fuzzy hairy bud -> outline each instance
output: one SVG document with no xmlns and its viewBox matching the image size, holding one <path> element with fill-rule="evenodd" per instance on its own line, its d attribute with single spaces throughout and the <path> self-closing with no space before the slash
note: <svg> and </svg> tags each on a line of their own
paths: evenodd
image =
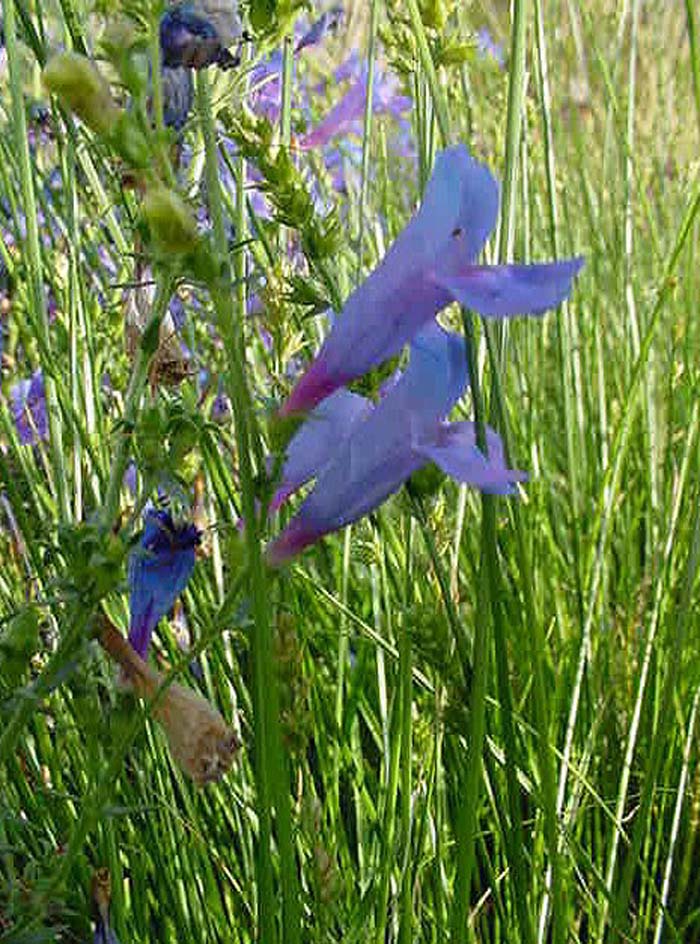
<svg viewBox="0 0 700 944">
<path fill-rule="evenodd" d="M 84 56 L 73 52 L 63 52 L 53 56 L 48 62 L 42 73 L 42 81 L 47 90 L 54 94 L 89 127 L 98 134 L 108 135 L 113 131 L 120 117 L 120 109 L 114 101 L 108 84 L 91 61 Z"/>
</svg>

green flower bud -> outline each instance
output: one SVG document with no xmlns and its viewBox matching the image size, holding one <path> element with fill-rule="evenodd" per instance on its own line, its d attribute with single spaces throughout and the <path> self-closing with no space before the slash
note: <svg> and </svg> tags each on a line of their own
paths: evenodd
<svg viewBox="0 0 700 944">
<path fill-rule="evenodd" d="M 112 98 L 109 86 L 89 59 L 76 53 L 64 52 L 52 57 L 43 70 L 42 81 L 47 90 L 55 95 L 89 127 L 98 134 L 110 134 L 119 118 L 120 110 Z"/>
<path fill-rule="evenodd" d="M 134 117 L 126 112 L 122 112 L 112 128 L 111 140 L 114 146 L 120 154 L 132 167 L 142 169 L 147 167 L 151 159 L 148 141 L 138 125 Z"/>
<path fill-rule="evenodd" d="M 161 186 L 157 186 L 147 191 L 143 203 L 143 215 L 159 248 L 168 253 L 188 253 L 193 251 L 198 241 L 196 222 L 184 201 L 173 191 Z"/>
</svg>

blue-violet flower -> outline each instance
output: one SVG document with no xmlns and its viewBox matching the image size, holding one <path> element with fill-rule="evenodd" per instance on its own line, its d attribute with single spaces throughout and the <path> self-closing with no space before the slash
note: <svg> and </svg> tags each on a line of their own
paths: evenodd
<svg viewBox="0 0 700 944">
<path fill-rule="evenodd" d="M 201 535 L 197 528 L 191 524 L 176 526 L 169 512 L 162 509 L 150 509 L 146 512 L 144 530 L 139 547 L 131 553 L 128 566 L 128 578 L 130 598 L 130 616 L 129 641 L 139 655 L 145 659 L 153 631 L 160 619 L 171 609 L 188 582 L 194 567 L 196 546 L 200 543 Z"/>
<path fill-rule="evenodd" d="M 338 389 L 310 414 L 289 444 L 280 487 L 271 505 L 275 510 L 301 485 L 315 477 L 315 485 L 290 523 L 268 549 L 267 560 L 276 567 L 329 532 L 340 529 L 376 508 L 417 470 L 432 461 L 455 479 L 495 494 L 511 494 L 516 482 L 525 480 L 525 473 L 506 468 L 502 441 L 493 430 L 486 428 L 488 458 L 477 448 L 476 425 L 470 422 L 445 423 L 445 418 L 464 391 L 467 380 L 465 341 L 458 335 L 447 332 L 434 321 L 414 338 L 409 366 L 388 388 L 377 404 L 345 389 Z"/>
<path fill-rule="evenodd" d="M 455 301 L 487 317 L 504 318 L 519 314 L 538 314 L 561 303 L 570 294 L 572 281 L 584 263 L 581 257 L 543 264 L 476 265 L 475 261 L 497 219 L 499 197 L 498 184 L 488 169 L 471 157 L 465 145 L 456 145 L 439 153 L 419 210 L 393 243 L 383 260 L 348 299 L 319 352 L 280 411 L 282 416 L 309 410 L 329 394 L 395 354 L 445 306 Z"/>
</svg>

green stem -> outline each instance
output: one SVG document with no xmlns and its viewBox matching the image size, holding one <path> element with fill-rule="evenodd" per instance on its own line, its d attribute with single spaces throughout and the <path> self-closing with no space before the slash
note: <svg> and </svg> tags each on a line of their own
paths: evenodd
<svg viewBox="0 0 700 944">
<path fill-rule="evenodd" d="M 114 458 L 111 467 L 110 476 L 103 508 L 103 520 L 106 527 L 111 527 L 115 522 L 119 509 L 120 494 L 124 475 L 128 463 L 131 438 L 137 419 L 142 396 L 147 382 L 152 353 L 140 345 L 137 351 L 125 399 L 124 415 Z M 173 281 L 170 275 L 159 277 L 151 317 L 143 335 L 143 340 L 148 340 L 157 332 L 172 295 Z"/>
<path fill-rule="evenodd" d="M 685 0 L 686 12 L 690 50 L 691 65 L 696 116 L 698 127 L 698 131 L 700 134 L 700 44 L 698 40 L 698 28 L 697 5 L 693 0 Z"/>
<path fill-rule="evenodd" d="M 289 774 L 282 750 L 279 727 L 279 700 L 273 654 L 273 640 L 266 573 L 261 551 L 251 444 L 255 435 L 255 418 L 246 379 L 243 310 L 236 310 L 230 288 L 230 270 L 220 187 L 215 129 L 207 77 L 201 72 L 197 77 L 198 105 L 205 147 L 209 207 L 217 252 L 221 261 L 222 276 L 211 292 L 228 361 L 225 379 L 234 410 L 236 438 L 254 623 L 252 639 L 256 760 L 256 778 L 258 793 L 259 843 L 257 859 L 259 940 L 273 944 L 278 938 L 276 923 L 277 903 L 274 895 L 272 853 L 272 814 L 274 801 L 281 869 L 283 941 L 300 942 L 300 909 L 296 862 L 292 837 Z M 239 224 L 245 217 L 239 201 Z"/>
<path fill-rule="evenodd" d="M 409 612 L 412 600 L 413 571 L 411 557 L 413 521 L 407 517 L 406 554 L 404 597 L 398 637 L 399 659 L 399 682 L 401 699 L 400 804 L 400 829 L 402 856 L 402 869 L 399 913 L 400 917 L 398 944 L 410 944 L 413 939 L 412 889 L 413 879 L 413 870 L 411 858 L 411 806 L 412 784 L 411 770 L 412 758 L 412 710 L 413 706 L 411 637 Z"/>
<path fill-rule="evenodd" d="M 48 315 L 45 303 L 43 269 L 37 219 L 37 212 L 26 122 L 20 59 L 17 40 L 15 3 L 3 3 L 5 43 L 8 61 L 16 152 L 18 156 L 22 194 L 27 231 L 26 247 L 33 311 L 36 326 L 39 332 L 40 350 L 44 375 L 47 416 L 54 477 L 60 518 L 64 522 L 70 520 L 70 504 L 63 449 L 61 417 L 59 411 L 55 383 L 49 372 L 50 335 Z"/>
<path fill-rule="evenodd" d="M 449 144 L 451 136 L 451 125 L 447 103 L 442 91 L 430 50 L 426 33 L 423 25 L 417 0 L 405 0 L 418 48 L 419 59 L 429 87 L 440 135 L 445 146 Z"/>
<path fill-rule="evenodd" d="M 357 266 L 357 276 L 356 280 L 359 284 L 363 263 L 363 252 L 365 229 L 365 210 L 367 199 L 370 165 L 372 120 L 373 116 L 374 81 L 376 68 L 376 52 L 379 5 L 378 0 L 372 0 L 371 7 L 369 28 L 367 85 L 364 118 L 360 193 L 359 206 L 359 228 Z"/>
</svg>

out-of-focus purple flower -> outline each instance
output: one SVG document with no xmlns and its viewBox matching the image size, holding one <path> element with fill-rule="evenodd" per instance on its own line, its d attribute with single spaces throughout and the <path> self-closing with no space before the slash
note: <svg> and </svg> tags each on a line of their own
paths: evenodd
<svg viewBox="0 0 700 944">
<path fill-rule="evenodd" d="M 344 12 L 341 5 L 337 5 L 326 11 L 320 16 L 302 36 L 296 45 L 295 52 L 297 53 L 305 48 L 316 45 L 322 40 L 327 33 L 336 31 L 341 23 L 343 18 Z"/>
<path fill-rule="evenodd" d="M 464 145 L 457 145 L 439 153 L 420 208 L 392 245 L 381 263 L 350 296 L 319 352 L 279 412 L 283 416 L 308 410 L 329 394 L 395 354 L 444 307 L 454 300 L 486 317 L 504 318 L 519 314 L 538 314 L 561 303 L 570 293 L 572 281 L 584 262 L 579 258 L 544 264 L 483 266 L 474 263 L 497 219 L 499 194 L 497 182 L 486 167 L 473 159 Z"/>
<path fill-rule="evenodd" d="M 275 50 L 255 64 L 250 73 L 249 105 L 258 116 L 265 117 L 272 123 L 278 121 L 281 107 L 281 80 L 283 64 L 283 57 L 281 50 Z M 295 54 L 318 44 L 327 33 L 337 28 L 342 17 L 342 7 L 338 6 L 323 13 L 300 38 L 295 48 Z"/>
<path fill-rule="evenodd" d="M 231 401 L 227 394 L 220 388 L 212 403 L 210 416 L 212 421 L 217 424 L 222 425 L 227 423 L 231 420 L 232 414 L 232 406 Z"/>
<path fill-rule="evenodd" d="M 193 2 L 179 3 L 167 9 L 160 20 L 160 42 L 163 65 L 168 68 L 179 68 L 201 69 L 214 64 L 225 69 L 238 65 L 239 58 L 231 54 L 228 49 L 241 35 L 241 27 L 235 0 L 193 0 Z"/>
<path fill-rule="evenodd" d="M 432 461 L 455 479 L 494 494 L 509 494 L 526 474 L 506 468 L 502 441 L 492 429 L 487 430 L 488 458 L 476 446 L 476 425 L 468 422 L 448 423 L 444 419 L 460 397 L 467 382 L 465 340 L 433 323 L 415 337 L 407 370 L 376 405 L 342 388 L 315 409 L 290 442 L 279 490 L 272 503 L 274 509 L 305 482 L 315 477 L 315 485 L 291 522 L 268 549 L 267 560 L 275 567 L 328 533 L 340 529 L 376 508 L 417 470 Z"/>
<path fill-rule="evenodd" d="M 502 44 L 495 41 L 487 28 L 484 27 L 479 29 L 476 36 L 478 53 L 483 58 L 492 58 L 501 69 L 504 66 L 505 60 L 503 48 Z"/>
<path fill-rule="evenodd" d="M 124 473 L 123 484 L 129 492 L 132 497 L 135 497 L 137 493 L 138 477 L 138 471 L 135 463 L 132 459 L 128 464 Z"/>
<path fill-rule="evenodd" d="M 37 369 L 31 378 L 18 381 L 10 389 L 10 404 L 19 439 L 22 444 L 34 444 L 42 440 L 48 439 L 48 425 L 44 379 L 42 369 Z"/>
<path fill-rule="evenodd" d="M 281 105 L 281 79 L 283 60 L 281 52 L 277 50 L 254 65 L 250 74 L 250 84 L 249 103 L 254 112 L 261 117 L 265 117 L 273 124 L 279 116 Z"/>
<path fill-rule="evenodd" d="M 364 66 L 364 64 L 358 52 L 355 48 L 346 59 L 334 70 L 333 75 L 334 82 L 338 84 L 351 79 L 357 79 L 361 77 Z"/>
<path fill-rule="evenodd" d="M 93 944 L 120 944 L 118 939 L 109 922 L 104 920 L 98 915 L 93 938 Z"/>
<path fill-rule="evenodd" d="M 300 143 L 303 148 L 321 147 L 338 135 L 360 130 L 360 124 L 364 116 L 368 87 L 368 76 L 366 66 L 341 99 L 319 124 L 302 138 Z M 377 70 L 373 87 L 373 110 L 377 113 L 386 113 L 398 118 L 411 108 L 411 99 L 399 93 L 397 81 L 390 73 Z"/>
<path fill-rule="evenodd" d="M 142 658 L 146 657 L 152 633 L 158 622 L 172 607 L 175 601 L 185 588 L 194 567 L 196 546 L 200 543 L 200 534 L 197 528 L 190 523 L 176 526 L 169 512 L 162 509 L 151 509 L 146 512 L 144 530 L 139 547 L 132 552 L 129 559 L 128 576 L 130 599 L 130 618 L 129 641 Z"/>
<path fill-rule="evenodd" d="M 163 118 L 164 126 L 173 128 L 177 133 L 185 126 L 193 101 L 193 85 L 191 73 L 187 68 L 175 68 L 163 67 L 162 72 Z"/>
</svg>

